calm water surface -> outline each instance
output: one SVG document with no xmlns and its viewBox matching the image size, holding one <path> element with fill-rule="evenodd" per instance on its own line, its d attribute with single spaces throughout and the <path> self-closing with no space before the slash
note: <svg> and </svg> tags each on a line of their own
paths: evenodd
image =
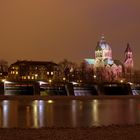
<svg viewBox="0 0 140 140">
<path fill-rule="evenodd" d="M 103 99 L 81 100 L 67 100 L 63 99 L 55 100 L 24 100 L 26 99 L 20 100 L 0 100 L 0 127 L 2 128 L 13 127 L 27 127 L 31 128 L 50 127 L 54 126 L 57 127 L 81 127 L 98 126 L 104 125 L 119 124 L 131 124 L 140 123 L 140 99 L 132 99 L 130 98 L 126 99 L 121 98 L 117 99 Z"/>
</svg>

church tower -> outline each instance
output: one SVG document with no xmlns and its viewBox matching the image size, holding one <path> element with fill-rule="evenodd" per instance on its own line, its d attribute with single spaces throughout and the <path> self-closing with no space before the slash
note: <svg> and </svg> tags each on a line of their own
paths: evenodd
<svg viewBox="0 0 140 140">
<path fill-rule="evenodd" d="M 133 63 L 133 56 L 132 51 L 129 44 L 128 43 L 125 51 L 125 56 L 124 67 L 124 71 L 125 77 L 127 81 L 132 81 L 132 77 Z"/>
<path fill-rule="evenodd" d="M 112 52 L 111 48 L 107 43 L 103 35 L 102 34 L 101 39 L 97 44 L 96 48 L 95 49 L 95 67 L 104 67 L 105 63 L 105 61 L 112 60 Z"/>
</svg>

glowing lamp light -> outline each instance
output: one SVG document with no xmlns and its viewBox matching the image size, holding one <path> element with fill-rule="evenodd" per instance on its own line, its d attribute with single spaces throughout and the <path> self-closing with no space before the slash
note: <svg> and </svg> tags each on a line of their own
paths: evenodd
<svg viewBox="0 0 140 140">
<path fill-rule="evenodd" d="M 38 82 L 40 86 L 44 84 L 47 84 L 47 82 L 42 81 L 38 81 Z"/>
<path fill-rule="evenodd" d="M 74 82 L 70 82 L 74 85 L 77 85 L 79 83 L 72 81 Z"/>
<path fill-rule="evenodd" d="M 14 82 L 6 81 L 5 79 L 4 83 L 7 84 L 13 83 Z"/>
<path fill-rule="evenodd" d="M 0 81 L 4 83 L 6 80 L 7 79 L 3 79 Z"/>
<path fill-rule="evenodd" d="M 133 83 L 132 82 L 128 82 L 128 84 L 133 85 Z"/>
<path fill-rule="evenodd" d="M 48 104 L 49 102 L 50 104 L 53 103 L 53 100 L 48 100 Z"/>
</svg>

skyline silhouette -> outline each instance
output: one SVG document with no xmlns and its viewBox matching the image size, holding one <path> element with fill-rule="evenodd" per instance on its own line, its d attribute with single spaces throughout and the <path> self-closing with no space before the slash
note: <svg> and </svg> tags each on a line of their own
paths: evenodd
<svg viewBox="0 0 140 140">
<path fill-rule="evenodd" d="M 93 0 L 82 1 L 74 0 L 69 1 L 63 0 L 60 1 L 56 0 L 39 0 L 26 0 L 22 1 L 16 0 L 11 1 L 9 0 L 7 1 L 2 1 L 0 7 L 0 15 L 1 19 L 0 26 L 0 44 L 1 48 L 0 55 L 0 59 L 3 59 L 7 61 L 11 64 L 17 60 L 29 60 L 50 61 L 59 62 L 66 58 L 71 61 L 78 63 L 84 60 L 83 59 L 88 57 L 93 58 L 96 45 L 99 40 L 101 35 L 104 34 L 106 39 L 108 43 L 111 47 L 113 51 L 113 58 L 118 60 L 124 61 L 124 54 L 121 52 L 124 52 L 128 43 L 130 43 L 130 47 L 132 48 L 134 61 L 134 69 L 140 69 L 139 57 L 140 47 L 139 49 L 140 43 L 139 37 L 140 35 L 140 16 L 139 18 L 140 10 L 140 2 L 136 0 L 130 1 L 122 0 L 114 1 L 108 0 L 104 1 L 98 0 L 93 1 Z"/>
</svg>

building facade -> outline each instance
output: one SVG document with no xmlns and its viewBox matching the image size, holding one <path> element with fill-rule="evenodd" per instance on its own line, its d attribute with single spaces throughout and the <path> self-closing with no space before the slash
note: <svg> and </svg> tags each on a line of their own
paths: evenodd
<svg viewBox="0 0 140 140">
<path fill-rule="evenodd" d="M 102 82 L 115 82 L 120 81 L 125 78 L 125 79 L 129 81 L 130 79 L 129 77 L 129 80 L 127 75 L 129 75 L 130 76 L 130 72 L 132 75 L 133 65 L 133 60 L 132 51 L 129 45 L 127 45 L 127 47 L 125 51 L 125 62 L 123 63 L 119 60 L 114 60 L 112 57 L 112 50 L 111 48 L 106 41 L 104 37 L 105 36 L 102 36 L 100 41 L 98 42 L 96 47 L 95 50 L 95 58 L 93 59 L 85 59 L 87 65 L 91 66 L 91 63 L 93 67 L 95 74 L 94 72 L 94 77 L 95 77 L 97 81 Z M 125 76 L 124 78 L 124 74 Z"/>
<path fill-rule="evenodd" d="M 51 62 L 35 61 L 18 61 L 12 64 L 11 65 L 8 70 L 8 80 L 17 81 L 41 81 L 52 82 L 58 74 L 58 67 L 56 63 Z"/>
</svg>

